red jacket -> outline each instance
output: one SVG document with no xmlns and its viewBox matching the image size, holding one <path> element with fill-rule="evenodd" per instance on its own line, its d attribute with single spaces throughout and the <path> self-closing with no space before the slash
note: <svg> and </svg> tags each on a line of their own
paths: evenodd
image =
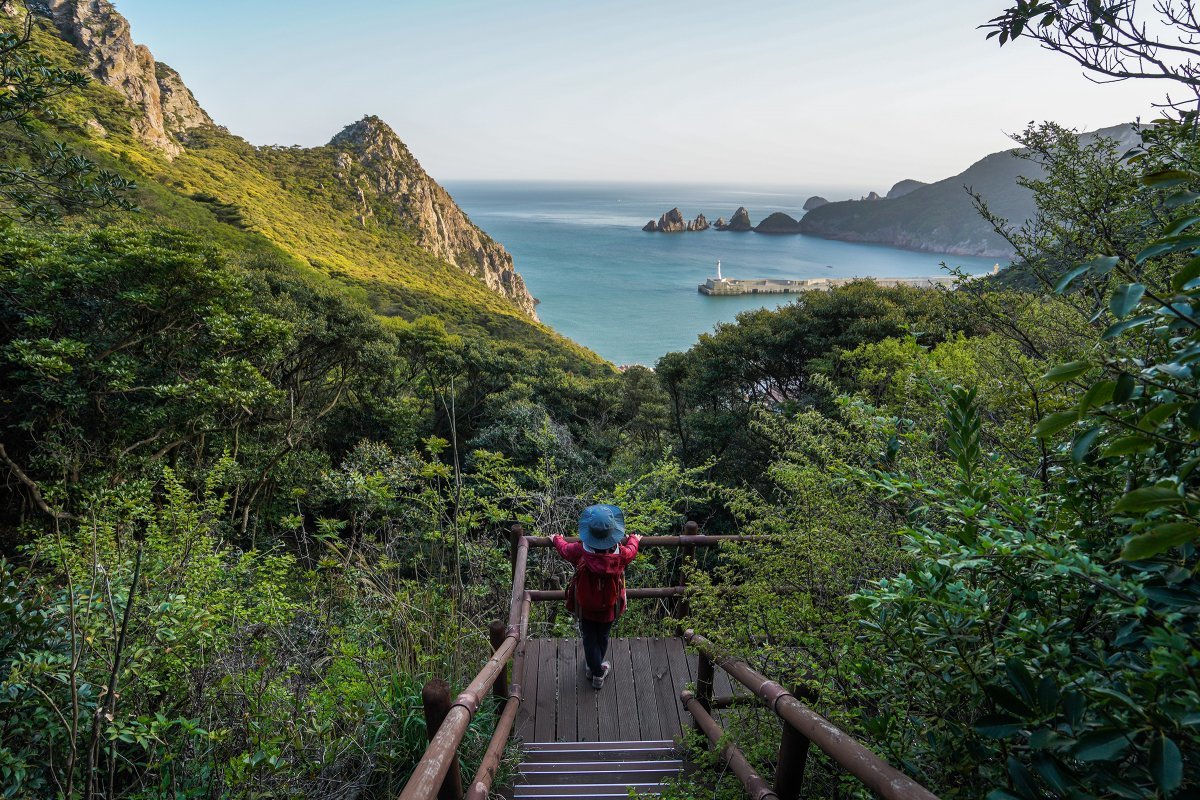
<svg viewBox="0 0 1200 800">
<path fill-rule="evenodd" d="M 609 553 L 587 552 L 581 542 L 567 542 L 562 535 L 553 535 L 552 541 L 559 555 L 576 566 L 576 570 L 585 569 L 595 574 L 621 575 L 629 563 L 638 555 L 640 536 L 630 534 L 618 547 L 616 552 Z M 615 609 L 607 614 L 607 618 L 592 620 L 596 622 L 614 622 L 620 612 Z M 627 602 L 625 590 L 622 582 L 619 609 L 623 610 Z"/>
</svg>

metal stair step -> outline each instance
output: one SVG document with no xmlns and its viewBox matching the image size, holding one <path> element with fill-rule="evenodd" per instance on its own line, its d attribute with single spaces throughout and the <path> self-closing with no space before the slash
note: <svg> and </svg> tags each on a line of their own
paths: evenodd
<svg viewBox="0 0 1200 800">
<path fill-rule="evenodd" d="M 661 783 L 624 784 L 591 784 L 543 785 L 518 785 L 513 788 L 514 800 L 525 798 L 584 797 L 617 797 L 628 798 L 630 789 L 640 794 L 657 794 L 661 792 Z"/>
<path fill-rule="evenodd" d="M 522 746 L 522 750 L 532 752 L 584 750 L 625 750 L 660 749 L 666 747 L 674 748 L 677 744 L 672 740 L 644 740 L 640 741 L 604 741 L 592 742 L 588 741 L 574 742 L 525 742 Z"/>
<path fill-rule="evenodd" d="M 657 783 L 678 775 L 680 771 L 677 767 L 660 768 L 624 769 L 601 771 L 590 769 L 579 771 L 523 772 L 519 785 L 538 785 L 593 784 L 634 784 Z"/>
<path fill-rule="evenodd" d="M 609 763 L 627 761 L 658 760 L 673 760 L 679 757 L 679 748 L 672 744 L 668 746 L 627 750 L 609 750 L 603 751 L 578 749 L 560 750 L 542 750 L 526 751 L 522 753 L 523 763 L 547 763 L 588 761 L 598 763 Z"/>
<path fill-rule="evenodd" d="M 679 759 L 657 759 L 647 760 L 612 762 L 577 761 L 524 762 L 518 765 L 518 772 L 525 774 L 555 772 L 585 772 L 602 773 L 646 769 L 673 769 L 677 771 L 683 768 L 683 761 Z"/>
</svg>

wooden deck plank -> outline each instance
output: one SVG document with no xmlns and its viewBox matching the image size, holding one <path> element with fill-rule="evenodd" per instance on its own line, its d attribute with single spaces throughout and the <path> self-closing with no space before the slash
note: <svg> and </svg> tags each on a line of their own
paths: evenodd
<svg viewBox="0 0 1200 800">
<path fill-rule="evenodd" d="M 523 698 L 517 721 L 517 735 L 523 741 L 532 741 L 534 733 L 534 723 L 536 704 L 537 678 L 541 640 L 525 640 L 525 652 L 522 680 L 521 681 Z"/>
<path fill-rule="evenodd" d="M 635 693 L 635 703 L 638 713 L 642 740 L 657 740 L 663 738 L 661 714 L 658 708 L 654 676 L 649 650 L 649 640 L 640 637 L 629 640 L 632 669 L 631 677 L 633 681 Z"/>
<path fill-rule="evenodd" d="M 694 684 L 694 673 L 689 662 L 691 655 L 687 653 L 681 639 L 676 638 L 668 640 L 665 644 L 674 682 L 673 688 L 676 700 L 676 706 L 681 722 L 682 727 L 692 727 L 692 716 L 683 707 L 682 703 L 679 699 L 679 693 L 690 684 Z"/>
<path fill-rule="evenodd" d="M 580 642 L 575 641 L 577 654 L 576 727 L 577 741 L 599 741 L 604 740 L 599 734 L 599 722 L 600 716 L 599 697 L 601 693 L 594 690 L 589 680 L 584 677 L 586 668 Z"/>
<path fill-rule="evenodd" d="M 582 676 L 582 669 L 577 667 L 577 654 L 580 642 L 574 639 L 560 639 L 558 646 L 558 700 L 556 708 L 556 738 L 561 741 L 578 741 L 577 732 L 576 695 Z"/>
<path fill-rule="evenodd" d="M 538 684 L 534 726 L 534 742 L 549 742 L 556 741 L 556 696 L 557 652 L 559 640 L 543 640 L 538 665 Z"/>
<path fill-rule="evenodd" d="M 647 738 L 641 735 L 634 684 L 635 677 L 630 654 L 629 639 L 612 639 L 610 646 L 612 653 L 612 668 L 610 676 L 606 681 L 605 690 L 614 690 L 617 697 L 618 727 L 621 741 L 643 740 Z"/>
<path fill-rule="evenodd" d="M 598 741 L 618 741 L 622 739 L 619 727 L 619 717 L 615 681 L 610 678 L 602 690 L 593 692 L 596 696 L 598 716 Z M 611 640 L 609 652 L 606 656 L 606 660 L 612 661 L 613 648 L 612 643 L 616 640 Z"/>
<path fill-rule="evenodd" d="M 654 683 L 654 691 L 660 722 L 660 731 L 662 739 L 675 739 L 681 734 L 681 722 L 679 716 L 677 693 L 666 646 L 667 642 L 659 638 L 647 641 L 650 668 Z"/>
</svg>

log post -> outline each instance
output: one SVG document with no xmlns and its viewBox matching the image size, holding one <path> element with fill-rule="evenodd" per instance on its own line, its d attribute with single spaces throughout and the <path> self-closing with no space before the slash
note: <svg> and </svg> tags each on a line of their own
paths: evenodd
<svg viewBox="0 0 1200 800">
<path fill-rule="evenodd" d="M 686 588 L 687 582 L 685 568 L 693 561 L 696 550 L 694 543 L 680 546 L 679 566 L 676 585 Z M 673 616 L 677 619 L 681 619 L 687 616 L 690 612 L 688 601 L 685 593 L 675 605 Z M 682 536 L 693 536 L 698 535 L 698 524 L 694 521 L 687 521 L 683 527 Z"/>
<path fill-rule="evenodd" d="M 702 649 L 698 653 L 696 689 L 695 698 L 705 712 L 711 713 L 711 709 L 714 681 L 714 665 L 709 657 Z M 697 724 L 697 731 L 703 733 L 703 729 Z"/>
<path fill-rule="evenodd" d="M 502 705 L 506 701 L 509 693 L 509 674 L 510 666 L 506 664 L 497 677 L 493 685 L 493 694 Z M 498 620 L 489 623 L 489 638 L 494 653 L 502 645 L 506 637 L 506 626 L 504 622 Z"/>
<path fill-rule="evenodd" d="M 519 523 L 514 523 L 511 527 L 509 532 L 510 548 L 510 560 L 512 565 L 514 576 L 516 567 L 518 547 L 521 538 L 524 534 L 523 524 Z"/>
<path fill-rule="evenodd" d="M 780 800 L 799 800 L 801 793 L 810 743 L 809 739 L 783 719 L 781 741 L 776 768 L 774 789 Z M 807 691 L 799 684 L 793 687 L 793 695 L 810 701 L 815 699 L 815 694 Z"/>
<path fill-rule="evenodd" d="M 428 740 L 432 742 L 450 710 L 451 702 L 448 683 L 443 680 L 435 678 L 426 683 L 422 691 L 422 701 Z M 450 764 L 437 796 L 439 800 L 463 800 L 463 790 L 458 755 L 456 751 L 444 754 L 450 759 Z"/>
</svg>

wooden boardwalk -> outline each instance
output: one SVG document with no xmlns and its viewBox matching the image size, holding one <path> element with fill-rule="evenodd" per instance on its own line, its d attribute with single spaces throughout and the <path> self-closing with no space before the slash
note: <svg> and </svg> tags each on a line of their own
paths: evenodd
<svg viewBox="0 0 1200 800">
<path fill-rule="evenodd" d="M 655 639 L 639 638 L 612 638 L 606 659 L 612 663 L 612 671 L 602 690 L 594 690 L 584 675 L 585 665 L 579 639 L 529 639 L 525 644 L 524 674 L 520 678 L 524 697 L 517 720 L 516 736 L 525 742 L 586 741 L 625 742 L 678 739 L 692 720 L 679 703 L 679 692 L 695 681 L 696 655 L 686 653 L 681 638 Z M 730 682 L 722 669 L 715 672 L 715 695 L 730 694 Z"/>
</svg>

